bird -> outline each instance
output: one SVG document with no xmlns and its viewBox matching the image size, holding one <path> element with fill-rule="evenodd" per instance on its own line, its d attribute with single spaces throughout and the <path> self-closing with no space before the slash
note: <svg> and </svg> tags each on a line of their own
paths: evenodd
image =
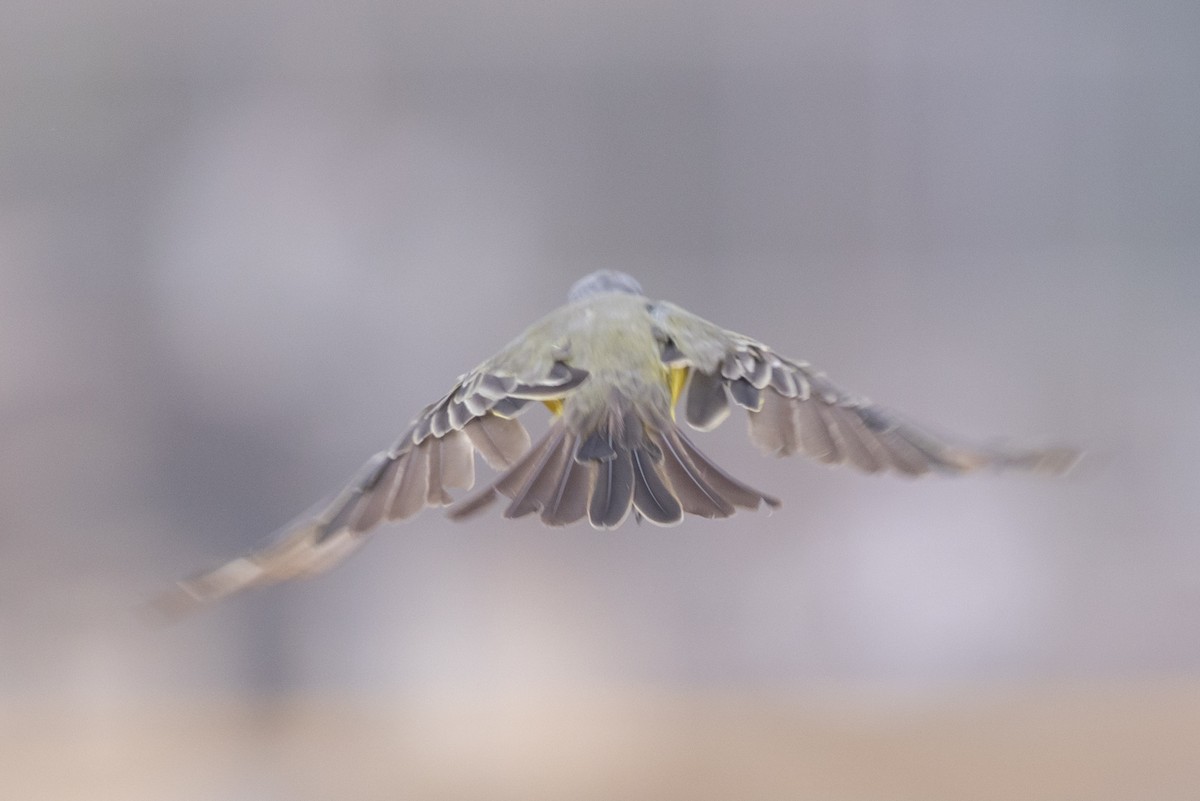
<svg viewBox="0 0 1200 801">
<path fill-rule="evenodd" d="M 678 525 L 687 517 L 728 518 L 738 509 L 777 509 L 781 501 L 731 476 L 697 448 L 676 419 L 679 411 L 690 428 L 703 432 L 717 428 L 737 406 L 747 412 L 750 441 L 767 456 L 801 454 L 828 465 L 845 464 L 869 473 L 958 474 L 992 468 L 1063 474 L 1080 456 L 1071 447 L 1021 448 L 970 445 L 931 433 L 890 410 L 842 389 L 807 362 L 790 359 L 751 337 L 729 331 L 671 302 L 649 299 L 633 276 L 614 270 L 597 270 L 574 283 L 564 305 L 541 319 L 493 356 L 460 377 L 443 397 L 423 408 L 393 446 L 372 456 L 341 490 L 271 536 L 261 548 L 179 581 L 150 605 L 168 619 L 250 588 L 318 574 L 342 561 L 384 522 L 406 520 L 428 507 L 448 507 L 448 517 L 462 521 L 502 502 L 504 518 L 535 516 L 548 526 L 564 526 L 585 520 L 596 529 L 615 529 L 631 517 L 662 526 Z M 518 416 L 539 404 L 551 412 L 549 427 L 535 444 Z M 477 493 L 456 501 L 448 491 L 473 489 L 477 455 L 500 474 Z"/>
</svg>

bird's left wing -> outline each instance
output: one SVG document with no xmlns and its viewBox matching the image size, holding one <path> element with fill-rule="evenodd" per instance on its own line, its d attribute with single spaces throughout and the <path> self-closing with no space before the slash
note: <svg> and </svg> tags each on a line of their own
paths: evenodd
<svg viewBox="0 0 1200 801">
<path fill-rule="evenodd" d="M 750 439 L 765 453 L 782 456 L 799 452 L 828 464 L 847 463 L 867 472 L 891 470 L 912 476 L 930 472 L 961 473 L 983 468 L 1013 468 L 1061 474 L 1077 460 L 1078 452 L 1069 448 L 1023 449 L 966 445 L 928 432 L 894 412 L 841 389 L 810 364 L 785 358 L 757 340 L 726 330 L 669 302 L 653 303 L 649 310 L 655 319 L 665 364 L 687 370 L 685 412 L 689 424 L 701 430 L 712 430 L 728 416 L 731 402 L 748 410 Z"/>
<path fill-rule="evenodd" d="M 428 506 L 448 506 L 452 501 L 448 488 L 470 489 L 475 482 L 474 457 L 477 451 L 492 468 L 507 469 L 529 450 L 531 437 L 516 417 L 529 401 L 561 399 L 587 379 L 587 372 L 567 365 L 560 351 L 538 352 L 519 340 L 460 379 L 444 397 L 424 409 L 392 447 L 375 455 L 364 464 L 343 489 L 270 537 L 264 547 L 183 580 L 151 604 L 159 614 L 171 617 L 251 587 L 319 573 L 336 564 L 361 545 L 369 531 L 385 520 L 407 519 Z"/>
</svg>

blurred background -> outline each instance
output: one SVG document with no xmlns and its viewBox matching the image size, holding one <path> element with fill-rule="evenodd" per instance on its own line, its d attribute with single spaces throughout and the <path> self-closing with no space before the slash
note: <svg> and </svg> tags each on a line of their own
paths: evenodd
<svg viewBox="0 0 1200 801">
<path fill-rule="evenodd" d="M 1200 416 L 1196 345 L 1200 338 L 1200 6 L 1193 2 L 625 2 L 93 2 L 8 0 L 0 16 L 0 790 L 19 799 L 615 798 L 678 799 L 1194 798 L 1200 782 Z M 574 279 L 601 266 L 628 270 L 660 296 L 822 367 L 838 382 L 942 430 L 974 439 L 1078 443 L 1091 457 L 1065 480 L 1006 475 L 915 482 L 758 457 L 737 418 L 698 444 L 736 475 L 785 499 L 780 512 L 601 532 L 487 518 L 452 526 L 436 511 L 384 531 L 344 566 L 318 579 L 249 594 L 165 630 L 141 627 L 131 610 L 177 577 L 243 552 L 334 488 L 464 372 L 562 301 Z"/>
</svg>

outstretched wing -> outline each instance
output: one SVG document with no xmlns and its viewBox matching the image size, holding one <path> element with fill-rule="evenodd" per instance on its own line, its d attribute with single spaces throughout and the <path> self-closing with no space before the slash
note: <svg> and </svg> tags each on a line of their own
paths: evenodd
<svg viewBox="0 0 1200 801">
<path fill-rule="evenodd" d="M 668 365 L 688 369 L 684 416 L 693 427 L 707 431 L 717 426 L 729 415 L 731 402 L 748 410 L 750 438 L 763 453 L 784 456 L 799 452 L 828 464 L 847 463 L 868 472 L 892 470 L 911 476 L 935 472 L 959 473 L 987 467 L 1023 469 L 1061 474 L 1075 462 L 1079 454 L 1070 448 L 1014 449 L 966 446 L 932 434 L 864 398 L 853 396 L 832 383 L 811 365 L 782 357 L 753 339 L 723 329 L 674 305 L 662 301 L 651 308 L 663 345 L 663 359 Z"/>
<path fill-rule="evenodd" d="M 515 417 L 529 401 L 560 399 L 582 383 L 588 374 L 561 361 L 562 353 L 539 354 L 516 344 L 460 379 L 448 394 L 423 410 L 393 446 L 369 459 L 342 490 L 275 534 L 263 548 L 186 579 L 151 605 L 168 618 L 247 588 L 319 573 L 339 562 L 361 545 L 369 531 L 383 521 L 407 519 L 428 506 L 448 506 L 452 501 L 448 488 L 470 489 L 475 482 L 474 457 L 477 452 L 495 469 L 508 469 L 530 449 L 530 435 Z"/>
</svg>

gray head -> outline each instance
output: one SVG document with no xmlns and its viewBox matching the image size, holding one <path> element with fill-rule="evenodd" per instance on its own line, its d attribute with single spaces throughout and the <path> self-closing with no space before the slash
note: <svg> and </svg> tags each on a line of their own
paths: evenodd
<svg viewBox="0 0 1200 801">
<path fill-rule="evenodd" d="M 622 272 L 611 270 L 601 270 L 592 273 L 577 281 L 571 288 L 568 294 L 568 302 L 575 302 L 598 294 L 616 292 L 638 295 L 643 295 L 642 286 L 632 277 Z"/>
</svg>

